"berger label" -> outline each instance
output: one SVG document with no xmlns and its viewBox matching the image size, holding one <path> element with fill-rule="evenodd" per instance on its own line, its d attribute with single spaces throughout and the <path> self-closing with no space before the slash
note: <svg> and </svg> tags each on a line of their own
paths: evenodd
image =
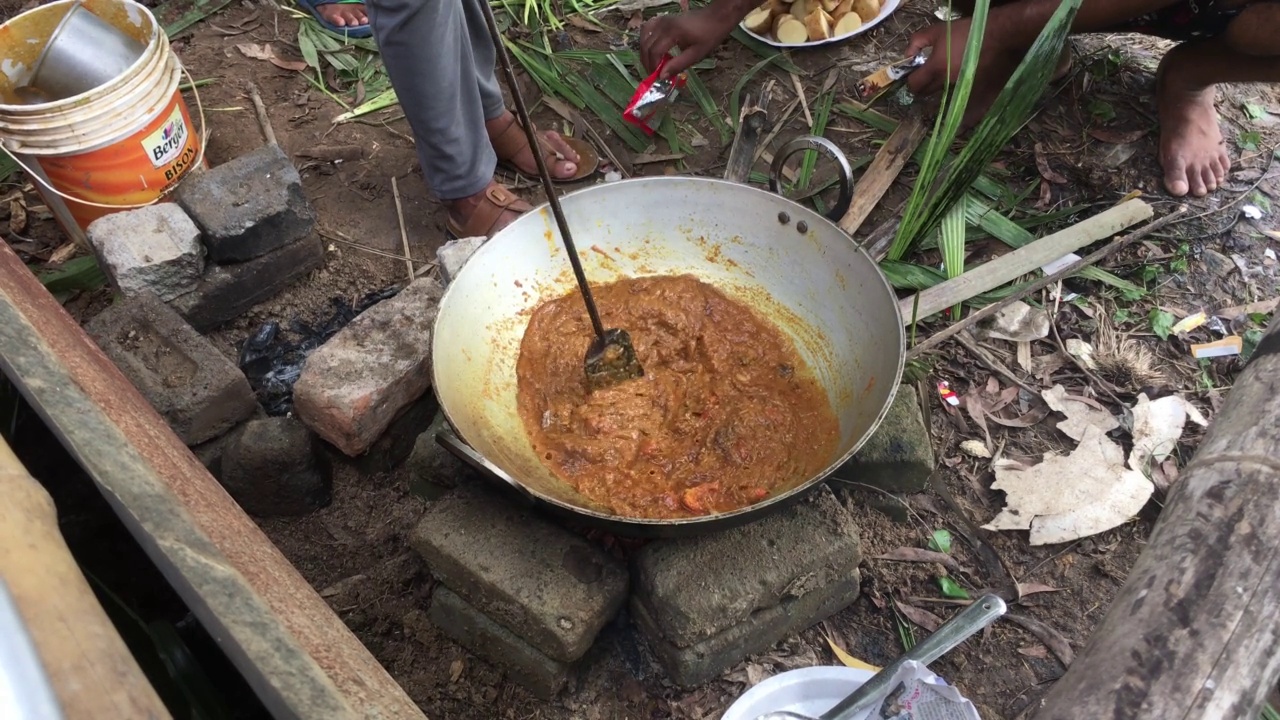
<svg viewBox="0 0 1280 720">
<path fill-rule="evenodd" d="M 142 140 L 143 147 L 154 167 L 158 169 L 170 164 L 180 156 L 185 145 L 188 135 L 188 130 L 182 115 L 182 107 L 177 106 L 165 124 Z"/>
</svg>

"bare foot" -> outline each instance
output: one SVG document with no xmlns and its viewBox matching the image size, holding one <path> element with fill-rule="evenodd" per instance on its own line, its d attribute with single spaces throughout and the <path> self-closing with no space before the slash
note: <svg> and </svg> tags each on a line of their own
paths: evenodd
<svg viewBox="0 0 1280 720">
<path fill-rule="evenodd" d="M 487 133 L 498 154 L 499 160 L 512 164 L 523 174 L 536 177 L 538 173 L 536 160 L 514 113 L 507 112 L 497 118 L 486 122 Z M 551 176 L 556 179 L 571 179 L 578 170 L 579 155 L 556 132 L 540 132 L 546 159 Z"/>
<path fill-rule="evenodd" d="M 450 230 L 460 237 L 481 236 L 491 237 L 525 213 L 532 209 L 530 205 L 496 182 L 492 182 L 485 189 L 471 196 L 449 201 L 447 205 Z"/>
<path fill-rule="evenodd" d="M 1218 115 L 1215 107 L 1216 87 L 1212 84 L 1207 87 L 1190 82 L 1183 56 L 1175 49 L 1167 54 L 1157 74 L 1157 99 L 1160 130 L 1160 144 L 1159 159 L 1164 171 L 1164 183 L 1168 192 L 1175 197 L 1190 195 L 1201 197 L 1213 192 L 1224 182 L 1231 163 L 1218 123 Z"/>
<path fill-rule="evenodd" d="M 317 6 L 317 11 L 327 22 L 338 27 L 354 27 L 367 25 L 369 22 L 364 3 L 343 3 L 333 2 Z"/>
</svg>

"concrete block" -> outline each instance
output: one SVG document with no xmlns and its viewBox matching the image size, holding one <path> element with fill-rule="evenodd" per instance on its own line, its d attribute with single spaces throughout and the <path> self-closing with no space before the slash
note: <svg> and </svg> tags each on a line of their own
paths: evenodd
<svg viewBox="0 0 1280 720">
<path fill-rule="evenodd" d="M 145 293 L 126 299 L 107 308 L 86 326 L 86 331 L 165 419 L 177 435 L 190 447 L 219 437 L 259 409 L 246 378 L 237 367 L 153 294 Z"/>
<path fill-rule="evenodd" d="M 437 414 L 429 428 L 418 436 L 407 462 L 409 488 L 412 493 L 427 501 L 439 499 L 462 482 L 474 480 L 475 475 L 471 467 L 437 442 L 436 435 L 449 425 L 442 411 Z"/>
<path fill-rule="evenodd" d="M 241 262 L 253 259 L 308 236 L 315 225 L 315 213 L 304 193 L 300 176 L 289 157 L 276 145 L 265 146 L 208 170 L 200 171 L 185 179 L 176 190 L 176 198 L 204 232 L 204 241 L 212 261 L 221 264 Z"/>
<path fill-rule="evenodd" d="M 200 232 L 182 208 L 173 203 L 160 203 L 147 207 L 110 214 L 92 222 L 87 231 L 87 236 L 105 272 L 122 295 L 127 297 L 148 291 L 167 301 L 191 291 L 197 284 L 204 269 L 204 249 L 200 242 Z"/>
<path fill-rule="evenodd" d="M 634 594 L 649 612 L 661 636 L 677 646 L 686 647 L 705 640 L 745 621 L 758 611 L 776 606 L 789 598 L 798 598 L 854 577 L 861 559 L 858 533 L 851 516 L 824 485 L 801 503 L 744 526 L 711 535 L 648 543 L 633 559 Z"/>
<path fill-rule="evenodd" d="M 332 460 L 353 467 L 360 473 L 365 475 L 391 472 L 405 462 L 413 452 L 417 438 L 429 428 L 438 410 L 438 403 L 433 393 L 427 392 L 401 412 L 366 452 L 355 458 L 349 457 L 332 445 L 325 443 L 326 450 Z"/>
<path fill-rule="evenodd" d="M 326 460 L 320 457 L 314 436 L 296 419 L 288 417 L 271 417 L 251 421 L 231 439 L 223 454 L 221 481 L 228 492 L 248 514 L 259 517 L 301 516 L 326 506 L 332 499 L 330 469 Z"/>
<path fill-rule="evenodd" d="M 924 424 L 917 392 L 913 386 L 901 385 L 883 422 L 852 459 L 834 473 L 838 477 L 873 486 L 887 492 L 902 494 L 920 492 L 926 488 L 935 465 L 935 459 L 928 430 Z"/>
<path fill-rule="evenodd" d="M 511 680 L 518 683 L 543 700 L 550 700 L 563 688 L 572 669 L 570 664 L 551 659 L 470 605 L 444 586 L 437 586 L 433 593 L 428 615 L 430 621 L 438 627 L 442 633 L 482 659 L 504 669 Z"/>
<path fill-rule="evenodd" d="M 484 614 L 554 660 L 571 663 L 585 653 L 602 627 L 616 615 L 627 595 L 628 575 L 622 564 L 585 539 L 475 488 L 460 488 L 431 505 L 410 537 L 410 545 L 423 556 L 435 577 Z"/>
<path fill-rule="evenodd" d="M 211 330 L 241 315 L 256 305 L 277 295 L 297 279 L 322 266 L 324 262 L 324 250 L 318 238 L 310 237 L 301 239 L 247 262 L 225 266 L 211 266 L 192 292 L 174 299 L 170 305 L 200 332 Z"/>
<path fill-rule="evenodd" d="M 477 250 L 486 242 L 487 238 L 479 237 L 461 238 L 449 241 L 437 249 L 437 258 L 441 273 L 441 278 L 446 285 L 452 281 L 472 255 Z"/>
<path fill-rule="evenodd" d="M 708 638 L 686 647 L 680 647 L 664 638 L 644 603 L 633 597 L 630 608 L 633 619 L 661 664 L 673 681 L 684 686 L 698 685 L 717 677 L 749 656 L 761 653 L 787 637 L 819 623 L 853 603 L 860 593 L 860 574 L 855 569 L 850 576 L 838 579 L 828 586 L 816 589 L 799 597 L 788 597 L 775 606 L 757 611 L 748 618 Z"/>
<path fill-rule="evenodd" d="M 309 356 L 294 389 L 294 412 L 312 430 L 350 457 L 357 457 L 368 451 L 406 407 L 423 396 L 431 382 L 431 337 L 438 304 L 443 291 L 439 283 L 430 277 L 413 281 L 397 295 L 366 310 Z"/>
</svg>

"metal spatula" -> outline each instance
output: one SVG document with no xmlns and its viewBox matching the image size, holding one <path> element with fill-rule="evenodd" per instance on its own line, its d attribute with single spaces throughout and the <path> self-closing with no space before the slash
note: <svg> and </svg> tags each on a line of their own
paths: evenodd
<svg viewBox="0 0 1280 720">
<path fill-rule="evenodd" d="M 638 360 L 629 334 L 623 329 L 605 329 L 602 323 L 564 215 L 536 133 L 517 82 L 512 65 L 490 4 L 487 0 L 480 0 L 497 55 L 515 104 L 518 118 L 526 134 L 536 162 L 542 184 L 564 245 L 567 252 L 596 335 L 585 356 L 584 366 L 589 388 L 595 389 L 642 376 L 644 371 Z"/>
<path fill-rule="evenodd" d="M 813 718 L 790 711 L 776 711 L 760 716 L 755 720 L 854 720 L 873 706 L 878 697 L 887 690 L 895 675 L 909 661 L 916 661 L 926 666 L 993 622 L 1007 611 L 1007 604 L 997 595 L 987 595 L 975 601 L 942 625 L 932 634 L 878 673 L 839 703 L 818 718 Z"/>
</svg>

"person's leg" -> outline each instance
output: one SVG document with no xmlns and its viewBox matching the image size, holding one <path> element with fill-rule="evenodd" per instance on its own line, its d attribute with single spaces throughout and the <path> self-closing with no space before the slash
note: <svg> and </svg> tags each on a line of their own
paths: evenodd
<svg viewBox="0 0 1280 720">
<path fill-rule="evenodd" d="M 369 24 L 368 13 L 363 2 L 333 2 L 316 7 L 316 12 L 322 16 L 328 22 L 339 28 L 363 26 Z"/>
<path fill-rule="evenodd" d="M 522 173 L 537 176 L 536 160 L 514 113 L 507 109 L 496 73 L 497 55 L 482 10 L 478 3 L 485 0 L 462 0 L 462 9 L 472 51 L 476 71 L 475 80 L 483 106 L 486 132 L 497 152 L 498 159 L 514 164 Z M 555 132 L 541 133 L 544 146 L 552 152 L 545 156 L 552 178 L 571 178 L 577 171 L 578 154 Z"/>
<path fill-rule="evenodd" d="M 497 158 L 485 134 L 485 106 L 474 80 L 479 74 L 462 4 L 473 0 L 371 0 L 369 7 L 371 23 L 387 72 L 413 133 L 427 185 L 448 207 L 451 223 L 466 228 L 471 217 L 482 213 L 494 223 L 481 231 L 488 234 L 513 221 L 528 204 L 510 203 L 511 211 L 499 212 L 513 198 L 493 181 Z"/>
<path fill-rule="evenodd" d="M 1280 2 L 1261 2 L 1244 8 L 1230 23 L 1223 34 L 1210 39 L 1189 41 L 1171 50 L 1162 61 L 1157 75 L 1157 97 L 1160 126 L 1160 161 L 1164 171 L 1164 183 L 1169 194 L 1202 196 L 1217 189 L 1225 179 L 1230 166 L 1230 159 L 1218 125 L 1218 117 L 1214 104 L 1217 84 L 1240 82 L 1280 82 L 1280 45 L 1275 41 L 1280 35 Z"/>
</svg>

